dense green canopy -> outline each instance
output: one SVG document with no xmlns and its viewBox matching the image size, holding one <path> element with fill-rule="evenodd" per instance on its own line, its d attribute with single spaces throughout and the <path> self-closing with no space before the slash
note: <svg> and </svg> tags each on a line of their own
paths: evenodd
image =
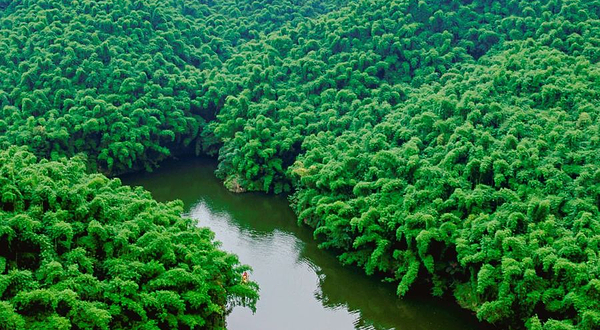
<svg viewBox="0 0 600 330">
<path fill-rule="evenodd" d="M 322 247 L 336 251 L 343 263 L 361 265 L 368 274 L 379 274 L 398 285 L 398 295 L 406 294 L 414 283 L 430 286 L 434 295 L 450 294 L 484 320 L 510 327 L 536 329 L 600 329 L 600 0 L 507 0 L 217 1 L 67 1 L 49 0 L 0 2 L 0 146 L 26 145 L 37 155 L 53 159 L 85 152 L 90 166 L 112 174 L 139 167 L 151 168 L 168 155 L 192 151 L 218 155 L 220 163 L 217 173 L 233 189 L 292 193 L 290 200 L 301 223 L 312 227 Z"/>
<path fill-rule="evenodd" d="M 157 203 L 144 189 L 122 186 L 119 179 L 111 180 L 100 174 L 85 175 L 85 166 L 81 159 L 54 161 L 38 161 L 34 155 L 21 148 L 13 147 L 0 153 L 0 329 L 115 329 L 120 328 L 153 329 L 175 328 L 182 329 L 222 327 L 227 305 L 247 305 L 253 309 L 257 298 L 255 283 L 241 284 L 240 273 L 249 268 L 240 265 L 236 256 L 220 251 L 211 231 L 205 228 L 197 228 L 192 220 L 179 217 L 183 210 L 181 202 Z"/>
<path fill-rule="evenodd" d="M 315 235 L 323 241 L 322 245 L 342 252 L 341 261 L 363 266 L 368 273 L 382 272 L 398 283 L 398 294 L 405 294 L 413 282 L 425 279 L 430 282 L 434 294 L 442 294 L 450 288 L 462 306 L 475 310 L 480 318 L 495 322 L 505 319 L 524 319 L 533 327 L 538 318 L 549 319 L 548 328 L 576 325 L 583 330 L 599 327 L 600 225 L 600 133 L 597 82 L 600 71 L 584 64 L 576 75 L 577 61 L 555 50 L 515 43 L 507 50 L 481 60 L 482 65 L 463 65 L 461 71 L 444 76 L 442 84 L 423 87 L 402 104 L 401 110 L 386 117 L 380 124 L 339 135 L 323 133 L 306 139 L 303 145 L 309 150 L 289 169 L 299 188 L 293 199 L 301 221 L 315 227 Z M 537 73 L 543 87 L 534 87 L 539 93 L 516 92 L 513 85 L 529 84 L 526 76 Z"/>
<path fill-rule="evenodd" d="M 596 329 L 600 327 L 600 30 L 599 1 L 471 1 L 362 1 L 289 30 L 271 34 L 266 40 L 245 45 L 245 87 L 238 95 L 230 96 L 209 129 L 219 140 L 220 175 L 248 188 L 276 192 L 296 188 L 291 200 L 301 222 L 313 227 L 322 247 L 337 250 L 343 263 L 361 265 L 368 274 L 379 273 L 398 284 L 398 294 L 404 295 L 415 281 L 428 284 L 436 296 L 451 292 L 462 306 L 474 310 L 481 319 L 507 326 L 553 329 Z"/>
<path fill-rule="evenodd" d="M 29 145 L 37 154 L 54 159 L 62 155 L 73 155 L 78 152 L 87 152 L 91 161 L 107 173 L 119 173 L 135 167 L 151 167 L 174 151 L 192 147 L 205 120 L 213 118 L 223 102 L 218 89 L 226 88 L 220 69 L 224 61 L 232 57 L 237 47 L 290 21 L 294 22 L 305 16 L 312 16 L 328 10 L 320 1 L 305 1 L 293 7 L 283 6 L 288 1 L 280 0 L 251 1 L 242 7 L 235 1 L 208 2 L 139 0 L 133 1 L 50 1 L 13 1 L 0 14 L 0 145 Z"/>
</svg>

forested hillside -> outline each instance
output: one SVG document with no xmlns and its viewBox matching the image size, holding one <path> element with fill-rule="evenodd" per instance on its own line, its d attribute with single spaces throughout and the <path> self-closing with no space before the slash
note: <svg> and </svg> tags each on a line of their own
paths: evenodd
<svg viewBox="0 0 600 330">
<path fill-rule="evenodd" d="M 137 167 L 151 168 L 170 153 L 191 146 L 207 119 L 212 119 L 223 103 L 223 97 L 216 90 L 224 80 L 221 73 L 223 62 L 233 56 L 237 47 L 285 24 L 326 11 L 327 7 L 320 1 L 309 1 L 290 7 L 288 1 L 249 2 L 241 7 L 234 1 L 223 1 L 216 4 L 191 1 L 86 1 L 74 4 L 69 1 L 46 1 L 13 1 L 0 14 L 0 69 L 1 145 L 29 145 L 37 154 L 54 159 L 60 156 L 86 152 L 94 165 L 108 173 L 119 173 Z"/>
<path fill-rule="evenodd" d="M 54 159 L 85 152 L 90 168 L 113 174 L 144 167 L 150 169 L 170 155 L 186 152 L 206 153 L 220 158 L 218 174 L 233 191 L 288 192 L 300 224 L 311 226 L 322 247 L 334 250 L 345 264 L 355 264 L 398 284 L 398 295 L 405 295 L 414 283 L 430 286 L 434 295 L 453 295 L 463 307 L 473 310 L 479 318 L 505 327 L 537 329 L 600 329 L 600 0 L 484 0 L 260 1 L 49 1 L 0 1 L 0 145 L 25 145 L 38 156 Z"/>
<path fill-rule="evenodd" d="M 249 268 L 239 265 L 237 257 L 220 251 L 209 229 L 195 227 L 193 221 L 179 217 L 183 210 L 181 202 L 162 204 L 152 200 L 149 193 L 140 188 L 134 189 L 122 185 L 118 179 L 111 180 L 100 174 L 85 174 L 85 165 L 82 159 L 55 161 L 39 160 L 25 149 L 12 147 L 0 152 L 0 221 L 0 329 L 115 329 L 127 328 L 164 329 L 223 328 L 226 303 L 245 305 L 253 308 L 257 298 L 256 283 L 241 284 L 240 273 Z"/>
<path fill-rule="evenodd" d="M 322 247 L 337 250 L 343 263 L 362 265 L 368 274 L 379 273 L 398 284 L 398 294 L 404 295 L 414 282 L 429 283 L 435 296 L 451 291 L 461 305 L 477 312 L 479 318 L 508 326 L 553 329 L 600 327 L 600 212 L 600 27 L 598 2 L 536 2 L 474 1 L 465 6 L 457 2 L 357 2 L 343 10 L 303 24 L 294 32 L 272 34 L 268 40 L 247 44 L 246 84 L 240 94 L 229 98 L 210 128 L 223 146 L 219 148 L 220 174 L 250 189 L 278 192 L 292 188 L 296 191 L 291 200 L 301 222 L 313 227 Z"/>
</svg>

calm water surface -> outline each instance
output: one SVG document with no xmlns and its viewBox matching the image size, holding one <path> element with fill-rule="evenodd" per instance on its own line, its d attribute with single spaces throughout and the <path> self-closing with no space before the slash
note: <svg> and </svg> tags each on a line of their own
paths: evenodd
<svg viewBox="0 0 600 330">
<path fill-rule="evenodd" d="M 308 329 L 321 330 L 351 329 L 426 329 L 463 330 L 484 328 L 472 315 L 452 303 L 426 297 L 396 298 L 394 286 L 382 283 L 365 275 L 355 268 L 344 267 L 329 253 L 318 249 L 309 229 L 297 226 L 295 216 L 284 197 L 254 193 L 234 194 L 227 191 L 213 173 L 217 165 L 214 160 L 193 158 L 166 162 L 154 173 L 138 173 L 121 177 L 125 184 L 144 186 L 157 200 L 164 201 L 180 199 L 185 203 L 186 215 L 199 220 L 199 225 L 211 228 L 216 234 L 216 238 L 223 243 L 222 248 L 238 255 L 241 262 L 253 266 L 250 278 L 260 284 L 260 297 L 255 315 L 247 308 L 236 307 L 227 319 L 228 330 Z"/>
</svg>

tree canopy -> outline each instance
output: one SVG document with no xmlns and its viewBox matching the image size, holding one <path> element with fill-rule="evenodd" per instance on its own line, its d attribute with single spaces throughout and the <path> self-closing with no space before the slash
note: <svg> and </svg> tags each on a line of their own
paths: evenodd
<svg viewBox="0 0 600 330">
<path fill-rule="evenodd" d="M 187 148 L 194 150 L 197 136 L 206 122 L 215 116 L 231 86 L 225 83 L 221 71 L 224 61 L 233 57 L 235 50 L 248 41 L 276 29 L 286 22 L 292 22 L 330 10 L 335 2 L 303 1 L 292 7 L 284 0 L 251 1 L 240 6 L 237 1 L 158 1 L 154 0 L 116 1 L 50 1 L 12 1 L 0 14 L 0 109 L 2 113 L 0 125 L 0 145 L 28 145 L 36 154 L 52 159 L 81 152 L 87 153 L 92 168 L 98 168 L 107 173 L 116 174 L 138 168 L 150 169 L 167 156 Z"/>
<path fill-rule="evenodd" d="M 600 329 L 600 0 L 502 0 L 218 1 L 44 1 L 0 2 L 0 146 L 25 145 L 37 156 L 54 160 L 84 152 L 87 166 L 111 174 L 139 168 L 151 169 L 165 157 L 182 152 L 206 153 L 220 158 L 217 173 L 234 191 L 252 190 L 277 193 L 288 192 L 300 224 L 312 227 L 321 247 L 333 249 L 343 263 L 354 264 L 397 284 L 398 295 L 405 295 L 415 283 L 430 286 L 433 295 L 452 295 L 463 307 L 473 310 L 480 319 L 512 328 L 545 329 Z M 17 322 L 30 322 L 12 297 L 3 306 Z M 6 203 L 16 206 L 17 190 L 5 189 Z M 62 227 L 55 232 L 75 234 L 75 228 Z M 20 217 L 28 212 L 4 208 Z"/>
<path fill-rule="evenodd" d="M 211 230 L 196 227 L 195 221 L 179 216 L 183 211 L 182 202 L 158 203 L 144 189 L 122 186 L 119 179 L 109 179 L 100 174 L 86 174 L 82 159 L 54 161 L 38 160 L 34 155 L 22 148 L 13 147 L 0 152 L 0 298 L 0 329 L 111 329 L 120 328 L 153 329 L 176 328 L 181 329 L 222 328 L 227 306 L 240 305 L 254 308 L 257 298 L 256 283 L 241 283 L 240 274 L 249 267 L 240 265 L 236 256 L 220 251 Z"/>
</svg>

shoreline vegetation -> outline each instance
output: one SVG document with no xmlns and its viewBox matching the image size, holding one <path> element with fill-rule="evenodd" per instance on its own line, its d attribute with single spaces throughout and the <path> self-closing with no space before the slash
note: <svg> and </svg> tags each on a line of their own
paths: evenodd
<svg viewBox="0 0 600 330">
<path fill-rule="evenodd" d="M 0 152 L 0 181 L 2 185 L 0 223 L 0 329 L 107 329 L 124 328 L 165 329 L 224 328 L 225 306 L 246 306 L 254 310 L 258 295 L 258 285 L 252 282 L 242 283 L 239 276 L 250 268 L 240 264 L 236 256 L 221 251 L 210 229 L 197 227 L 194 221 L 182 217 L 183 202 L 157 203 L 145 189 L 124 186 L 119 179 L 109 179 L 101 174 L 85 174 L 85 159 L 79 157 L 57 161 L 39 160 L 24 148 L 12 147 Z"/>
<path fill-rule="evenodd" d="M 5 329 L 94 327 L 84 322 L 98 322 L 97 328 L 130 327 L 149 319 L 148 327 L 208 327 L 228 299 L 252 307 L 258 297 L 256 284 L 244 288 L 231 283 L 244 268 L 235 257 L 218 250 L 209 231 L 195 228 L 176 214 L 182 205 L 154 203 L 147 192 L 132 190 L 93 172 L 116 174 L 136 169 L 153 170 L 163 159 L 187 151 L 219 158 L 217 174 L 230 190 L 287 193 L 300 225 L 311 226 L 321 248 L 334 250 L 342 263 L 357 266 L 396 285 L 401 297 L 415 284 L 428 286 L 434 296 L 451 295 L 480 319 L 508 329 L 600 329 L 600 0 L 455 0 L 293 1 L 86 0 L 0 1 L 0 176 L 2 180 L 0 206 L 0 318 Z M 151 282 L 163 276 L 154 293 L 138 289 L 140 276 Z M 137 274 L 125 261 L 144 264 L 149 274 Z M 77 319 L 80 309 L 95 315 L 91 321 Z M 161 235 L 177 236 L 181 243 L 167 242 Z M 179 249 L 191 251 L 189 259 L 180 260 Z M 93 283 L 97 291 L 87 292 L 83 283 Z M 107 204 L 93 206 L 100 194 Z M 156 217 L 139 216 L 156 209 Z"/>
</svg>

